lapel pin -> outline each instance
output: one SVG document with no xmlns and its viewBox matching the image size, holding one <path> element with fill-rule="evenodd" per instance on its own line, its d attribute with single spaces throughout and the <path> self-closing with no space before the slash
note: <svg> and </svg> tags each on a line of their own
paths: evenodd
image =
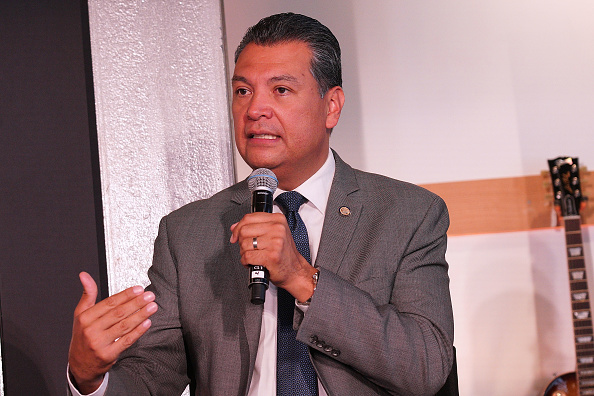
<svg viewBox="0 0 594 396">
<path fill-rule="evenodd" d="M 351 213 L 350 209 L 348 207 L 344 206 L 342 206 L 339 210 L 340 214 L 344 216 L 349 216 Z"/>
</svg>

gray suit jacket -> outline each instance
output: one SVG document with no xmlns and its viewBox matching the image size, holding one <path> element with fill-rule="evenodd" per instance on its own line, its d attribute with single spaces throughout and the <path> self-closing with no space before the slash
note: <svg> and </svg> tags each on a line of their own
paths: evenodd
<svg viewBox="0 0 594 396">
<path fill-rule="evenodd" d="M 336 171 L 329 198 L 320 245 L 315 265 L 320 268 L 319 282 L 308 311 L 304 317 L 296 311 L 295 321 L 299 340 L 309 345 L 312 361 L 323 385 L 330 396 L 371 395 L 434 395 L 445 381 L 452 365 L 453 323 L 445 256 L 448 215 L 444 202 L 437 196 L 417 186 L 352 169 L 336 155 Z M 171 213 L 162 220 L 155 244 L 154 260 L 149 275 L 159 308 L 150 331 L 122 356 L 111 371 L 107 395 L 179 395 L 188 383 L 195 395 L 244 396 L 248 390 L 257 352 L 263 307 L 250 304 L 247 270 L 241 265 L 238 245 L 229 243 L 231 225 L 250 212 L 250 195 L 244 180 L 208 199 L 189 204 Z M 341 214 L 341 207 L 350 208 L 350 214 Z"/>
</svg>

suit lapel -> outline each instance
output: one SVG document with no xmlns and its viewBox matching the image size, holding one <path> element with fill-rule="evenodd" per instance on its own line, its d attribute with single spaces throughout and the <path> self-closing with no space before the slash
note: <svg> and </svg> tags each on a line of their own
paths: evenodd
<svg viewBox="0 0 594 396">
<path fill-rule="evenodd" d="M 339 273 L 341 265 L 351 240 L 362 210 L 363 200 L 358 192 L 359 188 L 353 169 L 349 166 L 333 151 L 336 163 L 336 169 L 328 201 L 316 264 L 335 273 Z"/>
<path fill-rule="evenodd" d="M 263 305 L 255 305 L 251 303 L 251 293 L 247 286 L 248 284 L 248 274 L 241 266 L 240 261 L 239 248 L 234 248 L 231 257 L 234 262 L 238 266 L 240 274 L 237 283 L 239 291 L 237 291 L 245 308 L 245 314 L 243 318 L 245 333 L 249 349 L 250 359 L 250 368 L 247 380 L 248 388 L 251 381 L 251 377 L 255 363 L 259 341 L 262 321 Z M 224 221 L 229 230 L 231 225 L 240 220 L 243 216 L 251 211 L 251 196 L 246 183 L 240 183 L 239 187 L 231 199 L 232 204 L 232 208 L 223 215 Z"/>
<path fill-rule="evenodd" d="M 231 235 L 230 229 L 231 225 L 242 219 L 244 215 L 250 212 L 250 208 L 249 191 L 246 183 L 241 183 L 237 186 L 236 190 L 231 199 L 231 208 L 222 214 L 223 223 L 226 228 L 229 238 Z M 227 276 L 235 276 L 235 284 L 240 285 L 244 280 L 247 290 L 247 282 L 248 278 L 247 271 L 241 266 L 240 261 L 239 247 L 237 243 L 231 246 L 230 253 L 230 258 L 236 270 L 231 274 L 224 274 Z M 238 292 L 243 301 L 249 294 L 243 288 L 239 288 Z"/>
</svg>

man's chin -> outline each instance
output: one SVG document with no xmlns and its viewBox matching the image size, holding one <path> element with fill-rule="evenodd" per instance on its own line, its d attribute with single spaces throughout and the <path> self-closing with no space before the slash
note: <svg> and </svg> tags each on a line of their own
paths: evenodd
<svg viewBox="0 0 594 396">
<path fill-rule="evenodd" d="M 249 158 L 244 158 L 244 160 L 252 169 L 265 168 L 269 169 L 273 171 L 275 171 L 273 170 L 279 166 L 278 161 L 276 161 L 269 159 L 256 158 L 256 159 L 251 158 L 247 157 Z"/>
<path fill-rule="evenodd" d="M 257 169 L 262 168 L 268 169 L 274 172 L 276 167 L 265 164 L 253 165 L 248 164 L 252 169 L 253 170 Z"/>
</svg>

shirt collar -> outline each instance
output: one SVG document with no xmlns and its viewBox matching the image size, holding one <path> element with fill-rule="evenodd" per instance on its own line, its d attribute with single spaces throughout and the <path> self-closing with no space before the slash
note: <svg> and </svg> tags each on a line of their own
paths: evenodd
<svg viewBox="0 0 594 396">
<path fill-rule="evenodd" d="M 308 204 L 312 205 L 324 216 L 335 170 L 335 160 L 331 150 L 329 150 L 329 153 L 325 162 L 319 170 L 302 184 L 293 190 L 298 192 L 308 199 Z M 285 191 L 278 188 L 274 194 L 274 198 Z"/>
</svg>

